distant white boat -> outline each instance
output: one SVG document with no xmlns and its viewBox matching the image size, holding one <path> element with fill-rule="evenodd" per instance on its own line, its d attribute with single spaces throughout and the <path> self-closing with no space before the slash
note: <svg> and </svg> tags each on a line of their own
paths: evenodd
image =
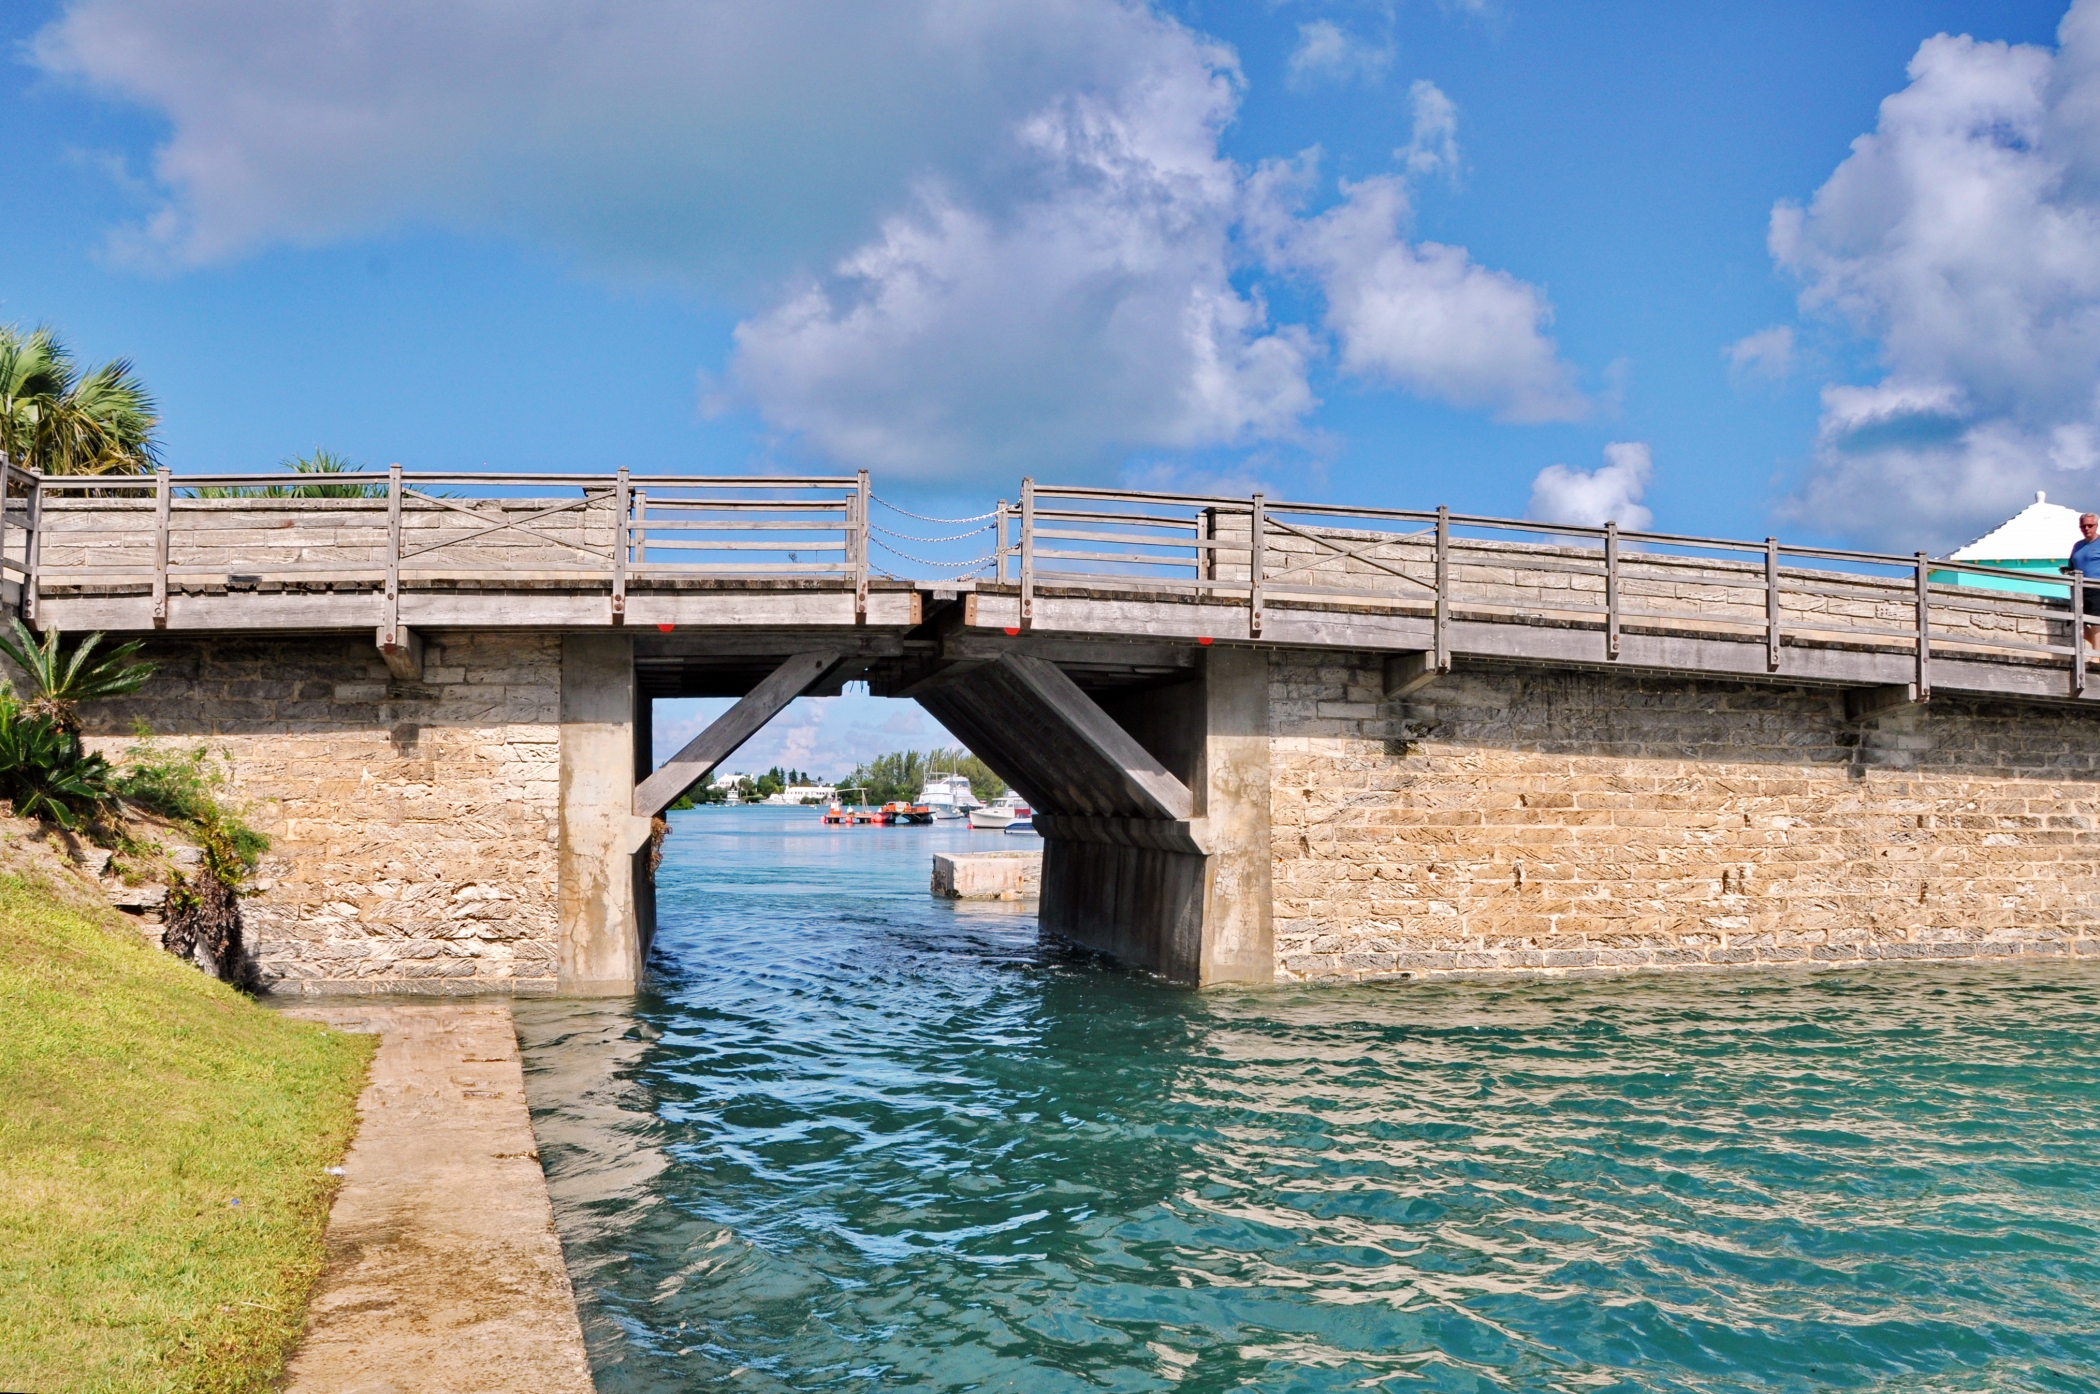
<svg viewBox="0 0 2100 1394">
<path fill-rule="evenodd" d="M 1026 823 L 1032 819 L 1032 810 L 1015 795 L 1008 794 L 1000 797 L 990 804 L 971 809 L 968 814 L 970 826 L 978 830 L 1004 830 L 1017 823 Z"/>
<path fill-rule="evenodd" d="M 968 777 L 958 774 L 929 775 L 916 801 L 932 809 L 936 820 L 958 820 L 980 805 L 973 793 Z"/>
</svg>

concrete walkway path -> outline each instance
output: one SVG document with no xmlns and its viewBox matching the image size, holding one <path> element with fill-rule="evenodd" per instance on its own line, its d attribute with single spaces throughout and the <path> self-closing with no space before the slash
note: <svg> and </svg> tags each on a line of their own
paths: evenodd
<svg viewBox="0 0 2100 1394">
<path fill-rule="evenodd" d="M 360 1099 L 361 1120 L 327 1230 L 329 1261 L 309 1309 L 304 1339 L 289 1368 L 289 1394 L 592 1394 L 585 1347 L 524 1099 L 521 1062 L 507 1004 L 300 1005 L 286 1014 L 381 1036 L 370 1083 Z"/>
</svg>

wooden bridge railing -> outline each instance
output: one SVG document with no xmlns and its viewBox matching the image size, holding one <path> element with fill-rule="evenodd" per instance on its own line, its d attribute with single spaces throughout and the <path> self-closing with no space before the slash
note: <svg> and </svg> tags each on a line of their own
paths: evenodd
<svg viewBox="0 0 2100 1394">
<path fill-rule="evenodd" d="M 990 586 L 1018 598 L 1021 623 L 1031 623 L 1037 594 L 1178 597 L 1242 611 L 1248 638 L 1263 638 L 1278 608 L 1406 616 L 1423 622 L 1436 669 L 1448 669 L 1453 627 L 1488 621 L 1594 635 L 1594 661 L 1617 662 L 1625 635 L 1691 635 L 1762 646 L 1767 670 L 1778 673 L 1790 645 L 1906 653 L 1919 695 L 1930 692 L 1935 655 L 2057 668 L 2072 696 L 2085 695 L 2084 581 L 1929 558 L 1473 516 L 1425 511 L 1023 483 L 1018 507 L 995 513 Z M 602 587 L 617 623 L 630 586 L 695 580 L 788 583 L 854 592 L 856 615 L 867 615 L 871 492 L 868 477 L 756 477 L 388 471 L 383 473 L 41 477 L 5 464 L 0 471 L 0 583 L 29 619 L 52 593 L 150 596 L 153 620 L 164 621 L 171 590 L 379 593 L 388 625 L 403 588 Z"/>
<path fill-rule="evenodd" d="M 1260 637 L 1272 605 L 1369 609 L 1428 618 L 1437 670 L 1449 669 L 1451 624 L 1458 617 L 1596 630 L 1596 661 L 1616 661 L 1628 630 L 1762 641 L 1769 671 L 1780 671 L 1784 646 L 1802 644 L 1899 648 L 1911 655 L 1918 695 L 1929 695 L 1934 653 L 2054 664 L 2065 670 L 2070 695 L 2085 695 L 2087 658 L 2082 626 L 2068 621 L 2084 611 L 2086 581 L 1930 558 L 1680 535 L 1409 510 L 1058 486 L 1023 483 L 1015 544 L 1001 546 L 998 580 L 1018 584 L 1023 623 L 1032 618 L 1037 591 L 1072 589 L 1226 600 L 1245 607 L 1249 637 Z"/>
<path fill-rule="evenodd" d="M 867 582 L 868 477 L 750 477 L 414 472 L 394 468 L 385 473 L 310 473 L 39 477 L 10 467 L 0 522 L 0 574 L 23 585 L 23 609 L 33 619 L 38 595 L 49 586 L 152 590 L 155 619 L 164 619 L 170 588 L 197 586 L 250 590 L 372 588 L 394 600 L 407 585 L 576 584 L 607 587 L 615 616 L 622 612 L 629 583 L 638 579 L 818 580 L 853 588 L 864 611 Z"/>
</svg>

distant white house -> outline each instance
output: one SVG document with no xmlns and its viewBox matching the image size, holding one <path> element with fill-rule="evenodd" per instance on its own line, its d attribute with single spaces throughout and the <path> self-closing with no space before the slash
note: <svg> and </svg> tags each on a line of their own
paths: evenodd
<svg viewBox="0 0 2100 1394">
<path fill-rule="evenodd" d="M 829 804 L 836 796 L 836 787 L 829 785 L 791 785 L 781 792 L 768 796 L 764 803 L 771 805 L 797 806 L 808 803 Z"/>
<path fill-rule="evenodd" d="M 2046 574 L 2052 582 L 2025 582 L 2010 578 L 1943 572 L 1932 578 L 1974 587 L 2063 596 L 2064 585 L 2055 579 L 2081 535 L 2078 526 L 2079 510 L 2047 502 L 2046 493 L 2037 491 L 2034 502 L 1987 534 L 1951 553 L 1949 558 L 1993 567 Z"/>
</svg>

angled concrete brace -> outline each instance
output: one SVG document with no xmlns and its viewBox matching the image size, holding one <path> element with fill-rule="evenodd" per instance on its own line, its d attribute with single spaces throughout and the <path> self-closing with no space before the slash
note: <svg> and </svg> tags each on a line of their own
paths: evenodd
<svg viewBox="0 0 2100 1394">
<path fill-rule="evenodd" d="M 820 650 L 792 656 L 635 789 L 634 814 L 643 817 L 655 817 L 729 756 L 793 700 L 813 686 L 842 661 L 843 655 L 833 650 Z"/>
<path fill-rule="evenodd" d="M 1045 812 L 1089 816 L 1184 820 L 1193 816 L 1196 802 L 1189 788 L 1051 662 L 1029 656 L 1011 654 L 971 670 L 945 685 L 915 693 L 919 701 Z"/>
</svg>

